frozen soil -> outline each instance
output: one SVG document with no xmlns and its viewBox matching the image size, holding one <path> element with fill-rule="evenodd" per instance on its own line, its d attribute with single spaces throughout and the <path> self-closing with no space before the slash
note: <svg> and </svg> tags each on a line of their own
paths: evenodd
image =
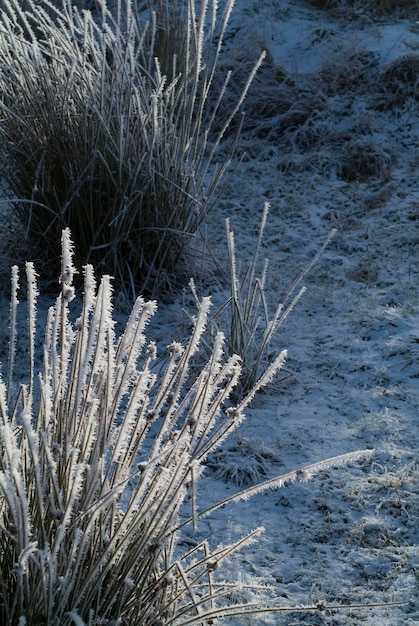
<svg viewBox="0 0 419 626">
<path fill-rule="evenodd" d="M 216 501 L 242 484 L 251 483 L 339 453 L 368 448 L 376 450 L 370 461 L 322 473 L 307 483 L 296 483 L 222 510 L 201 524 L 201 533 L 227 541 L 263 524 L 264 537 L 241 554 L 231 566 L 231 576 L 237 581 L 272 586 L 271 592 L 285 607 L 318 604 L 322 609 L 231 620 L 236 624 L 398 624 L 419 624 L 419 328 L 418 259 L 419 227 L 418 170 L 419 32 L 415 14 L 401 16 L 324 12 L 301 2 L 273 2 L 238 4 L 233 15 L 232 36 L 228 43 L 232 67 L 246 68 L 249 53 L 267 49 L 267 60 L 245 105 L 246 117 L 240 146 L 245 154 L 215 210 L 207 234 L 212 252 L 220 262 L 226 255 L 226 243 L 220 235 L 223 219 L 229 216 L 243 268 L 252 254 L 264 201 L 271 205 L 263 252 L 270 258 L 269 300 L 273 308 L 334 227 L 337 233 L 317 264 L 304 279 L 307 291 L 278 333 L 275 349 L 287 348 L 289 357 L 283 379 L 255 400 L 244 424 L 212 459 L 201 487 L 201 501 Z M 370 604 L 371 608 L 323 609 L 348 604 Z M 396 601 L 406 602 L 399 607 L 373 605 Z"/>
</svg>

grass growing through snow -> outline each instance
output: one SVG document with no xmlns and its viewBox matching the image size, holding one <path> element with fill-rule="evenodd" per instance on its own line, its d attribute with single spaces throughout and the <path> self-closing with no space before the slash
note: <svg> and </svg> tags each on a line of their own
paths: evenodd
<svg viewBox="0 0 419 626">
<path fill-rule="evenodd" d="M 0 383 L 0 623 L 5 626 L 128 624 L 132 626 L 185 625 L 236 614 L 284 610 L 274 599 L 268 607 L 252 601 L 235 606 L 230 597 L 235 585 L 222 579 L 223 560 L 260 534 L 260 528 L 231 545 L 209 546 L 206 541 L 182 552 L 181 527 L 232 501 L 244 499 L 267 488 L 277 488 L 295 479 L 307 479 L 319 470 L 370 455 L 370 451 L 347 454 L 264 482 L 203 510 L 197 508 L 196 484 L 202 472 L 204 460 L 243 419 L 243 411 L 256 392 L 271 379 L 286 357 L 282 352 L 251 392 L 235 407 L 229 398 L 241 375 L 240 358 L 235 356 L 223 358 L 223 334 L 216 336 L 211 357 L 195 378 L 189 368 L 204 331 L 210 304 L 208 297 L 200 302 L 192 333 L 185 345 L 170 343 L 165 370 L 159 378 L 153 368 L 157 347 L 146 339 L 145 331 L 156 305 L 138 297 L 123 333 L 117 337 L 112 312 L 112 288 L 106 275 L 97 288 L 91 265 L 84 270 L 84 295 L 80 315 L 74 323 L 70 322 L 74 269 L 69 231 L 63 231 L 60 295 L 49 311 L 46 325 L 42 372 L 35 376 L 37 284 L 33 263 L 27 263 L 28 341 L 29 368 L 26 384 L 15 384 L 14 357 L 19 333 L 16 324 L 18 269 L 12 269 L 10 354 L 5 381 Z"/>
<path fill-rule="evenodd" d="M 217 112 L 226 92 L 231 73 L 221 81 L 217 75 L 220 52 L 233 3 L 229 0 L 221 12 L 214 0 L 191 1 L 178 13 L 177 3 L 168 10 L 163 3 L 152 3 L 149 21 L 141 21 L 134 0 L 116 0 L 115 7 L 101 0 L 98 12 L 80 11 L 70 0 L 55 4 L 45 0 L 5 0 L 0 16 L 0 160 L 12 209 L 13 246 L 19 231 L 25 250 L 31 249 L 31 257 L 46 262 L 54 277 L 59 267 L 61 230 L 69 226 L 78 244 L 76 259 L 79 266 L 90 262 L 100 274 L 110 273 L 134 295 L 138 291 L 152 293 L 178 286 L 185 276 L 190 277 L 192 238 L 210 210 L 234 150 L 234 138 L 215 167 L 216 152 L 228 126 L 239 109 L 261 58 L 251 73 L 240 94 L 215 132 Z"/>
</svg>

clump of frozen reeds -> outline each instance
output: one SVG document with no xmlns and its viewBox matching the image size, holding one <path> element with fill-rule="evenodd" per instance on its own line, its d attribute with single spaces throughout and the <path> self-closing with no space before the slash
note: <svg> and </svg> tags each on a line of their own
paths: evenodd
<svg viewBox="0 0 419 626">
<path fill-rule="evenodd" d="M 216 336 L 210 358 L 196 377 L 191 375 L 190 363 L 198 348 L 208 315 L 209 297 L 200 301 L 191 336 L 185 344 L 170 343 L 164 372 L 158 376 L 155 371 L 156 345 L 146 339 L 145 329 L 155 310 L 155 304 L 138 297 L 122 334 L 117 337 L 112 312 L 112 291 L 108 275 L 103 277 L 97 288 L 91 265 L 84 268 L 84 295 L 79 317 L 72 323 L 73 279 L 75 272 L 69 230 L 62 234 L 61 292 L 47 315 L 42 370 L 36 378 L 36 308 L 38 293 L 33 263 L 27 263 L 28 345 L 28 379 L 16 386 L 14 356 L 19 333 L 16 324 L 18 269 L 12 268 L 11 327 L 9 365 L 0 385 L 0 623 L 5 626 L 42 624 L 48 626 L 123 624 L 138 626 L 203 623 L 207 619 L 267 609 L 253 603 L 238 605 L 228 603 L 233 584 L 222 581 L 222 560 L 257 536 L 259 529 L 229 546 L 210 547 L 206 541 L 184 553 L 180 540 L 182 527 L 230 501 L 244 499 L 266 487 L 275 488 L 297 478 L 306 478 L 324 468 L 360 458 L 369 452 L 345 455 L 265 482 L 200 511 L 196 505 L 196 483 L 202 472 L 202 462 L 242 419 L 245 406 L 281 365 L 286 355 L 282 352 L 251 392 L 235 407 L 228 399 L 241 374 L 240 359 L 236 356 L 223 359 L 223 335 Z"/>
<path fill-rule="evenodd" d="M 272 311 L 268 299 L 269 257 L 261 258 L 261 249 L 269 212 L 269 203 L 265 203 L 263 210 L 254 252 L 248 265 L 242 267 L 237 263 L 235 237 L 230 227 L 230 220 L 226 220 L 227 241 L 229 261 L 229 285 L 230 295 L 223 305 L 213 314 L 212 321 L 225 333 L 227 350 L 230 355 L 239 354 L 241 358 L 243 371 L 240 380 L 241 393 L 246 393 L 251 389 L 262 374 L 273 362 L 275 353 L 272 349 L 272 342 L 279 329 L 306 290 L 301 284 L 302 280 L 315 264 L 335 234 L 334 228 L 313 258 L 297 277 L 287 292 Z M 193 283 L 192 283 L 195 300 L 199 301 Z"/>
<path fill-rule="evenodd" d="M 20 225 L 15 234 L 21 235 L 33 258 L 47 261 L 55 276 L 59 266 L 61 229 L 69 226 L 78 244 L 76 255 L 78 264 L 91 263 L 102 274 L 109 273 L 135 293 L 139 285 L 143 294 L 174 287 L 183 279 L 191 238 L 212 206 L 235 147 L 233 138 L 215 167 L 215 156 L 229 124 L 240 108 L 261 58 L 216 130 L 214 122 L 220 103 L 226 96 L 231 73 L 220 82 L 217 71 L 223 39 L 234 0 L 220 10 L 215 0 L 170 4 L 149 1 L 148 19 L 141 20 L 134 0 L 99 1 L 97 11 L 79 10 L 71 0 L 52 3 L 47 0 L 5 0 L 0 15 L 0 161 L 12 209 L 8 216 Z"/>
</svg>

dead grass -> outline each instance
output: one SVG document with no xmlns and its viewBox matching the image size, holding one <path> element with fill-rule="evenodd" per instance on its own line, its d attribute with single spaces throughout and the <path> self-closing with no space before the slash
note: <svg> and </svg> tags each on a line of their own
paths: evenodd
<svg viewBox="0 0 419 626">
<path fill-rule="evenodd" d="M 360 182 L 367 181 L 373 178 L 378 178 L 386 182 L 391 178 L 392 167 L 395 165 L 395 156 L 389 147 L 371 137 L 360 137 L 350 141 L 345 144 L 338 169 L 340 176 L 344 181 L 349 182 L 359 181 Z"/>
<path fill-rule="evenodd" d="M 381 73 L 379 80 L 380 94 L 381 98 L 380 103 L 380 108 L 386 109 L 392 106 L 401 106 L 405 104 L 410 97 L 419 101 L 419 55 L 411 53 L 393 61 L 386 66 Z"/>
<path fill-rule="evenodd" d="M 358 92 L 366 89 L 370 89 L 371 81 L 371 77 L 378 74 L 379 59 L 377 54 L 371 51 L 364 49 L 358 45 L 358 42 L 350 42 L 344 46 L 338 44 L 331 52 L 325 60 L 321 70 L 314 76 L 314 80 L 318 85 L 323 93 L 328 96 L 345 95 Z"/>
<path fill-rule="evenodd" d="M 366 48 L 359 36 L 346 41 L 337 41 L 333 30 L 325 33 L 319 31 L 319 37 L 326 38 L 323 62 L 319 70 L 309 74 L 291 75 L 281 67 L 277 67 L 269 57 L 263 73 L 258 76 L 258 81 L 263 83 L 263 88 L 254 90 L 259 97 L 250 97 L 247 104 L 251 106 L 245 130 L 250 132 L 250 136 L 270 146 L 271 154 L 277 155 L 279 171 L 295 173 L 308 171 L 327 176 L 334 176 L 346 183 L 366 183 L 373 180 L 388 183 L 398 162 L 397 146 L 383 138 L 383 127 L 378 112 L 394 106 L 406 104 L 409 98 L 417 99 L 419 88 L 419 56 L 412 53 L 384 67 L 378 54 Z M 252 140 L 248 139 L 250 155 L 257 154 L 257 147 L 251 147 Z"/>
</svg>

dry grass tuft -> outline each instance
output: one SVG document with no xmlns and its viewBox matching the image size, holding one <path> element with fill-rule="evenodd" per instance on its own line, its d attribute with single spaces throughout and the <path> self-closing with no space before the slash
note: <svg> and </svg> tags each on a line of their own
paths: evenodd
<svg viewBox="0 0 419 626">
<path fill-rule="evenodd" d="M 318 86 L 322 93 L 327 96 L 346 95 L 359 92 L 363 90 L 370 89 L 371 80 L 372 76 L 377 75 L 379 62 L 378 55 L 371 51 L 363 49 L 357 45 L 357 42 L 352 42 L 344 46 L 340 45 L 339 47 L 329 51 L 329 57 L 324 63 L 321 69 L 314 77 L 314 81 Z"/>
<path fill-rule="evenodd" d="M 419 55 L 413 53 L 404 56 L 393 61 L 386 66 L 379 77 L 380 97 L 380 104 L 379 108 L 386 109 L 393 106 L 403 106 L 409 98 L 419 101 Z"/>
<path fill-rule="evenodd" d="M 386 182 L 390 180 L 392 170 L 396 163 L 395 156 L 391 149 L 381 141 L 381 142 L 367 136 L 358 138 L 345 143 L 338 168 L 338 172 L 342 180 L 349 182 L 357 181 L 364 182 L 374 178 Z"/>
</svg>

